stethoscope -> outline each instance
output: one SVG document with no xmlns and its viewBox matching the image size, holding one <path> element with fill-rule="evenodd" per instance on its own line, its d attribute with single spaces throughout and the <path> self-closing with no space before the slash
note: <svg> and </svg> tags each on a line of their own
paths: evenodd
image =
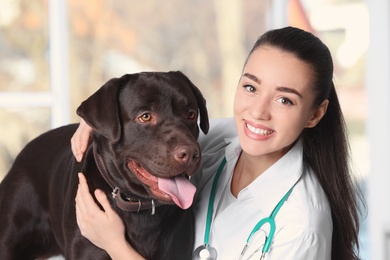
<svg viewBox="0 0 390 260">
<path fill-rule="evenodd" d="M 193 253 L 193 260 L 217 260 L 217 252 L 215 248 L 209 244 L 210 231 L 212 219 L 213 212 L 214 202 L 218 181 L 222 171 L 226 163 L 226 158 L 224 157 L 218 169 L 213 182 L 209 199 L 208 209 L 207 214 L 205 231 L 204 242 L 201 246 L 197 247 Z M 269 217 L 264 218 L 259 221 L 254 227 L 247 238 L 246 243 L 240 255 L 239 260 L 243 259 L 243 257 L 248 248 L 249 248 L 251 239 L 256 232 L 265 224 L 269 224 L 270 228 L 269 234 L 266 237 L 262 250 L 262 253 L 260 259 L 261 260 L 265 258 L 266 253 L 268 253 L 273 239 L 276 228 L 275 222 L 275 218 L 280 209 L 291 193 L 293 189 L 297 182 L 296 182 L 283 197 L 278 203 L 273 210 Z"/>
</svg>

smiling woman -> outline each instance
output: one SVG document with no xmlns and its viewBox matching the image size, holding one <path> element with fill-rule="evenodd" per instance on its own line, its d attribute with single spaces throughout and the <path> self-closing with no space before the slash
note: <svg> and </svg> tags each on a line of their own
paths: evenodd
<svg viewBox="0 0 390 260">
<path fill-rule="evenodd" d="M 265 44 L 253 51 L 247 61 L 241 78 L 236 91 L 234 106 L 234 115 L 238 129 L 238 135 L 242 136 L 240 144 L 245 151 L 250 151 L 253 155 L 266 153 L 276 160 L 285 154 L 291 147 L 300 134 L 303 128 L 314 127 L 324 115 L 329 101 L 325 99 L 319 107 L 313 105 L 314 94 L 310 87 L 314 79 L 308 64 L 296 57 L 296 55 Z M 273 155 L 272 150 L 277 151 L 278 155 Z M 264 142 L 255 142 L 251 140 L 260 140 Z M 269 164 L 262 167 L 268 168 Z M 270 164 L 275 163 L 271 159 Z M 245 136 L 251 139 L 244 138 Z"/>
</svg>

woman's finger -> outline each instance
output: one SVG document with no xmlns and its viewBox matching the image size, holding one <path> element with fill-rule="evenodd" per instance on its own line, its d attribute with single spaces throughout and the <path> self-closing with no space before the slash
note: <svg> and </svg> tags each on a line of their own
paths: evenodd
<svg viewBox="0 0 390 260">
<path fill-rule="evenodd" d="M 92 131 L 92 128 L 82 119 L 81 118 L 79 126 L 76 130 L 71 139 L 71 148 L 74 155 L 77 161 L 80 162 L 87 148 L 89 139 Z"/>
<path fill-rule="evenodd" d="M 106 195 L 103 191 L 97 189 L 94 193 L 98 201 L 102 206 L 104 210 L 107 214 L 113 212 L 113 210 L 109 201 Z"/>
<path fill-rule="evenodd" d="M 96 213 L 101 211 L 100 209 L 93 199 L 92 195 L 90 194 L 88 184 L 85 176 L 81 173 L 78 174 L 79 178 L 79 185 L 78 190 L 76 196 L 76 206 L 78 205 L 80 210 L 84 213 L 89 215 L 89 217 L 93 217 Z"/>
</svg>

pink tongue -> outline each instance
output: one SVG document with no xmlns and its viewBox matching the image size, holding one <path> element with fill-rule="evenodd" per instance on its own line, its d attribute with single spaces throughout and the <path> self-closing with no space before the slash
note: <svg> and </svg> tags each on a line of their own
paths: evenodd
<svg viewBox="0 0 390 260">
<path fill-rule="evenodd" d="M 193 201 L 194 193 L 195 195 L 196 190 L 195 186 L 187 179 L 181 175 L 173 178 L 158 178 L 158 186 L 160 190 L 170 195 L 173 200 L 177 205 L 183 209 L 186 209 L 190 207 Z"/>
</svg>

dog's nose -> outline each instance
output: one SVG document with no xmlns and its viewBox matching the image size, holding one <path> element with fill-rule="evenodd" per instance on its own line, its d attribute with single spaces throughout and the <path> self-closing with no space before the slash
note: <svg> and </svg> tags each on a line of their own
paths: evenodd
<svg viewBox="0 0 390 260">
<path fill-rule="evenodd" d="M 177 148 L 174 153 L 174 157 L 176 161 L 180 162 L 182 164 L 189 163 L 192 161 L 197 161 L 195 160 L 199 159 L 200 155 L 199 149 L 195 146 L 185 145 L 184 145 L 177 147 Z"/>
</svg>

